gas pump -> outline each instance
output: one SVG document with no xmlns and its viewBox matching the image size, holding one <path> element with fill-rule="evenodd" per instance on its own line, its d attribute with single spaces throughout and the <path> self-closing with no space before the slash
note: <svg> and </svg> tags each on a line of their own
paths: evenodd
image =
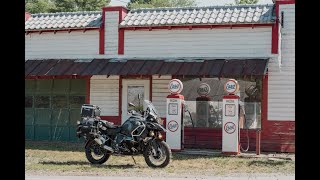
<svg viewBox="0 0 320 180">
<path fill-rule="evenodd" d="M 179 93 L 183 90 L 183 85 L 181 81 L 177 79 L 172 79 L 169 83 L 168 88 L 171 93 L 171 94 L 167 96 L 167 102 L 166 123 L 166 141 L 169 145 L 172 151 L 173 150 L 179 151 L 183 149 L 184 137 L 183 133 L 182 110 L 183 106 L 182 105 L 184 102 L 184 96 Z"/>
<path fill-rule="evenodd" d="M 223 97 L 222 118 L 222 153 L 225 154 L 236 154 L 236 155 L 240 153 L 240 133 L 239 112 L 239 102 L 240 96 L 236 95 L 239 90 L 239 86 L 238 82 L 234 79 L 230 79 L 225 83 L 224 87 L 224 90 L 229 94 Z"/>
<path fill-rule="evenodd" d="M 208 127 L 209 125 L 209 120 L 208 122 L 209 116 L 209 109 L 211 99 L 208 95 L 210 92 L 210 86 L 206 83 L 201 83 L 198 88 L 197 91 L 198 95 L 199 95 L 196 99 L 196 117 L 197 121 L 196 122 L 196 126 L 201 126 Z"/>
</svg>

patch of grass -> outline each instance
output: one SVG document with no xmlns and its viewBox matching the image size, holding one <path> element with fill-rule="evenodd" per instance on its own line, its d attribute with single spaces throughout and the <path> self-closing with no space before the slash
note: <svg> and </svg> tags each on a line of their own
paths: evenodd
<svg viewBox="0 0 320 180">
<path fill-rule="evenodd" d="M 136 165 L 130 156 L 111 156 L 107 162 L 101 165 L 91 165 L 86 159 L 84 151 L 84 143 L 78 143 L 26 142 L 25 153 L 25 168 L 26 174 L 71 175 L 106 175 L 110 176 L 115 175 L 131 176 L 131 175 L 142 176 L 177 176 L 204 176 L 221 175 L 233 173 L 271 173 L 294 174 L 294 168 L 295 166 L 293 161 L 275 161 L 259 158 L 246 158 L 230 157 L 217 154 L 208 156 L 188 155 L 173 153 L 173 160 L 166 168 L 158 169 L 149 168 L 145 162 L 143 156 L 133 156 L 137 163 Z"/>
</svg>

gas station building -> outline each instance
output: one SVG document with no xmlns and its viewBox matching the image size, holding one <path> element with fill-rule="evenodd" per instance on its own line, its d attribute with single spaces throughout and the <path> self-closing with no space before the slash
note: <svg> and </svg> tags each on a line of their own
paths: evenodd
<svg viewBox="0 0 320 180">
<path fill-rule="evenodd" d="M 180 126 L 183 131 L 183 140 L 181 146 L 185 148 L 197 148 L 222 149 L 223 123 L 223 99 L 228 93 L 224 90 L 228 79 L 235 79 L 239 87 L 239 103 L 244 109 L 245 118 L 240 118 L 240 142 L 244 148 L 249 141 L 249 150 L 256 150 L 278 152 L 295 152 L 295 0 L 275 0 L 273 5 L 240 5 L 174 8 L 153 8 L 128 10 L 123 7 L 115 6 L 103 7 L 101 11 L 46 13 L 35 14 L 25 13 L 25 140 L 78 141 L 75 133 L 76 121 L 80 119 L 80 106 L 86 103 L 98 105 L 102 109 L 100 118 L 119 124 L 126 121 L 129 101 L 143 108 L 141 98 L 150 100 L 158 110 L 166 128 L 177 128 L 167 118 L 168 109 L 167 98 L 170 94 L 170 80 L 177 79 L 182 82 L 183 88 L 179 94 L 183 95 L 184 102 L 188 107 L 190 114 L 182 112 L 182 120 Z"/>
</svg>

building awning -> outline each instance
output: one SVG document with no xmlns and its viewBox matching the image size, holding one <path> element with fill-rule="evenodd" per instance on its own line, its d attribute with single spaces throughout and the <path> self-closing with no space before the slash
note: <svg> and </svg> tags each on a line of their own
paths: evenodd
<svg viewBox="0 0 320 180">
<path fill-rule="evenodd" d="M 200 59 L 193 60 L 187 59 L 189 60 L 147 60 L 143 59 L 139 60 L 124 60 L 106 59 L 80 60 L 57 59 L 51 60 L 27 60 L 25 63 L 25 77 L 54 76 L 73 76 L 110 75 L 136 76 L 153 75 L 195 76 L 204 77 L 232 77 L 255 76 L 261 76 L 265 74 L 267 69 L 268 59 L 214 59 L 198 60 Z"/>
</svg>

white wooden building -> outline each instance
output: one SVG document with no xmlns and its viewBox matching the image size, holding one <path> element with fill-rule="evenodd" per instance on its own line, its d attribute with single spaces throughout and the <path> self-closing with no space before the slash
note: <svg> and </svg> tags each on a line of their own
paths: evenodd
<svg viewBox="0 0 320 180">
<path fill-rule="evenodd" d="M 246 83 L 253 82 L 258 90 L 259 97 L 249 102 L 257 102 L 260 110 L 258 114 L 259 127 L 249 130 L 250 140 L 250 149 L 256 149 L 256 130 L 261 128 L 261 151 L 295 152 L 295 4 L 294 0 L 276 0 L 275 4 L 176 8 L 163 8 L 128 10 L 123 7 L 104 7 L 101 11 L 89 12 L 57 13 L 26 14 L 25 28 L 26 128 L 26 139 L 37 140 L 59 140 L 74 141 L 75 122 L 78 117 L 77 111 L 81 103 L 95 104 L 102 108 L 102 118 L 120 125 L 127 117 L 127 101 L 136 101 L 134 93 L 142 93 L 145 99 L 150 99 L 158 109 L 162 118 L 165 118 L 167 89 L 168 82 L 173 78 L 178 78 L 187 83 L 192 79 L 196 84 L 205 81 L 214 84 L 212 98 L 218 100 L 223 95 L 218 86 L 231 76 L 243 83 L 242 93 L 245 102 Z M 207 126 L 185 127 L 185 147 L 221 148 L 221 129 Z M 191 86 L 181 93 L 192 102 L 192 90 Z M 245 135 L 245 129 L 240 132 Z"/>
</svg>

